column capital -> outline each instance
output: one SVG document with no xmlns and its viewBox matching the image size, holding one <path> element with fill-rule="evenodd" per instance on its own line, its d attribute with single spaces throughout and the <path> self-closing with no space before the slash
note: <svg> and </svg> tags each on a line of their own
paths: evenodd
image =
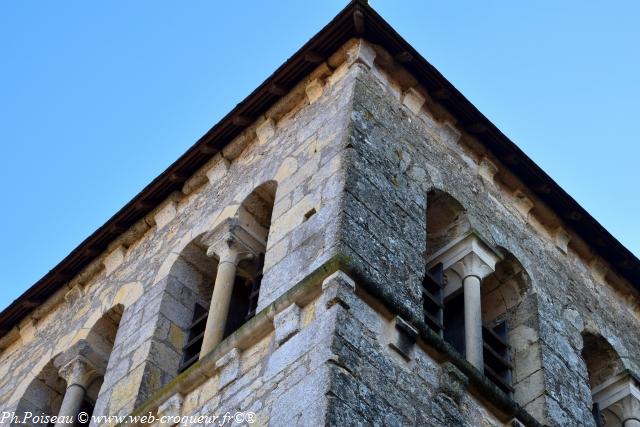
<svg viewBox="0 0 640 427">
<path fill-rule="evenodd" d="M 446 245 L 434 254 L 427 262 L 427 268 L 431 268 L 437 264 L 442 263 L 444 272 L 450 285 L 449 290 L 445 290 L 445 294 L 449 294 L 462 286 L 462 282 L 466 277 L 473 276 L 477 277 L 481 281 L 488 275 L 495 271 L 495 266 L 503 257 L 495 251 L 478 236 L 476 232 L 472 231 Z"/>
<path fill-rule="evenodd" d="M 600 410 L 606 421 L 605 425 L 621 425 L 626 420 L 634 420 L 638 423 L 628 425 L 640 425 L 640 382 L 626 371 L 609 379 L 592 389 L 593 402 L 599 404 Z"/>
<path fill-rule="evenodd" d="M 59 369 L 59 374 L 67 382 L 67 388 L 73 385 L 78 385 L 86 389 L 99 374 L 97 368 L 85 357 L 81 355 L 77 355 Z"/>
<path fill-rule="evenodd" d="M 265 248 L 266 244 L 258 235 L 242 225 L 240 221 L 236 218 L 229 218 L 221 223 L 213 230 L 207 233 L 202 239 L 203 243 L 208 247 L 207 252 L 207 256 L 212 257 L 217 257 L 220 263 L 225 262 L 230 262 L 236 264 L 245 259 L 251 259 L 258 256 Z"/>
</svg>

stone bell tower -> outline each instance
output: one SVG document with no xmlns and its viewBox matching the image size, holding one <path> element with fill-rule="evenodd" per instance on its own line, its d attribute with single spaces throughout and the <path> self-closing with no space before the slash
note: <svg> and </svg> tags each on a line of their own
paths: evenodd
<svg viewBox="0 0 640 427">
<path fill-rule="evenodd" d="M 640 262 L 505 136 L 364 1 L 355 0 L 150 185 L 0 315 L 0 424 L 59 425 L 69 416 L 83 425 L 237 425 L 600 426 L 638 426 L 640 418 Z"/>
</svg>

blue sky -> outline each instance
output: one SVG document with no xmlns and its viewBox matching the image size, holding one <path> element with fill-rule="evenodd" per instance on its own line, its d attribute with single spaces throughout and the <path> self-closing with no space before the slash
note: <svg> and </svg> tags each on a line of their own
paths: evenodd
<svg viewBox="0 0 640 427">
<path fill-rule="evenodd" d="M 0 182 L 4 183 L 0 208 L 0 224 L 4 225 L 0 247 L 0 308 L 7 306 L 151 181 L 323 26 L 347 3 L 343 1 L 238 2 L 141 0 L 39 2 L 28 0 L 0 2 Z M 631 0 L 607 3 L 600 1 L 421 1 L 371 0 L 373 7 L 485 114 L 631 251 L 640 256 L 640 229 L 635 222 L 640 210 L 638 121 L 640 92 L 640 25 L 640 3 Z"/>
</svg>

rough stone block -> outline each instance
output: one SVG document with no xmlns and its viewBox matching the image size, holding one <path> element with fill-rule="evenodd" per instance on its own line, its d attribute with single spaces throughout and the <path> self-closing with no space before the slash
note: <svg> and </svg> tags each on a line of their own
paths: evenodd
<svg viewBox="0 0 640 427">
<path fill-rule="evenodd" d="M 411 359 L 413 350 L 415 346 L 416 340 L 418 335 L 418 331 L 398 315 L 394 319 L 395 328 L 394 329 L 395 333 L 392 341 L 388 345 L 397 352 L 404 358 L 407 360 Z"/>
<path fill-rule="evenodd" d="M 534 206 L 534 202 L 523 192 L 520 190 L 516 190 L 513 194 L 514 204 L 519 213 L 525 217 L 527 217 L 529 213 Z"/>
<path fill-rule="evenodd" d="M 329 387 L 329 377 L 325 369 L 318 369 L 307 376 L 301 381 L 281 395 L 278 399 L 274 401 L 271 412 L 271 418 L 275 423 L 275 425 L 292 425 L 286 421 L 296 418 L 308 412 L 310 408 L 323 402 L 326 391 Z"/>
<path fill-rule="evenodd" d="M 274 316 L 274 324 L 276 341 L 279 346 L 300 330 L 300 307 L 294 303 L 279 313 Z"/>
<path fill-rule="evenodd" d="M 176 393 L 170 397 L 165 401 L 159 405 L 157 412 L 159 417 L 167 416 L 170 417 L 180 416 L 183 403 L 183 397 L 180 393 Z M 174 423 L 170 425 L 175 425 Z"/>
<path fill-rule="evenodd" d="M 159 230 L 165 227 L 176 216 L 177 212 L 177 206 L 175 201 L 170 201 L 156 213 L 154 217 L 157 229 Z"/>
<path fill-rule="evenodd" d="M 415 89 L 413 88 L 408 89 L 403 95 L 402 100 L 402 104 L 415 114 L 419 114 L 425 102 L 426 98 Z"/>
<path fill-rule="evenodd" d="M 359 63 L 364 65 L 370 69 L 373 67 L 376 56 L 376 53 L 372 46 L 364 41 L 360 41 L 348 51 L 348 60 L 350 64 Z"/>
<path fill-rule="evenodd" d="M 479 165 L 478 170 L 478 174 L 484 179 L 489 182 L 493 182 L 495 176 L 498 171 L 498 167 L 487 157 L 483 157 Z"/>
<path fill-rule="evenodd" d="M 295 157 L 288 157 L 283 160 L 274 177 L 275 180 L 279 183 L 281 183 L 296 172 L 298 168 L 298 163 Z"/>
<path fill-rule="evenodd" d="M 317 196 L 313 194 L 308 194 L 302 198 L 299 202 L 294 205 L 271 225 L 269 239 L 271 239 L 275 242 L 277 242 L 288 233 L 305 221 L 305 214 L 313 209 L 319 210 L 319 201 Z"/>
<path fill-rule="evenodd" d="M 111 273 L 121 265 L 124 260 L 126 252 L 125 248 L 123 246 L 119 246 L 107 255 L 103 261 L 103 263 L 107 275 L 111 274 Z"/>
<path fill-rule="evenodd" d="M 323 92 L 323 87 L 322 82 L 318 79 L 314 79 L 307 84 L 305 88 L 305 92 L 307 97 L 308 102 L 311 104 L 313 103 L 321 97 Z"/>
<path fill-rule="evenodd" d="M 219 372 L 219 388 L 222 389 L 227 385 L 237 379 L 240 373 L 240 352 L 235 347 L 215 362 L 215 365 Z"/>
<path fill-rule="evenodd" d="M 338 270 L 326 278 L 324 280 L 322 284 L 322 295 L 319 300 L 317 310 L 320 313 L 332 307 L 333 305 L 338 304 L 348 309 L 350 305 L 349 301 L 353 298 L 356 286 L 355 283 L 345 272 Z"/>
<path fill-rule="evenodd" d="M 268 118 L 263 122 L 257 126 L 256 131 L 256 135 L 258 140 L 260 144 L 266 143 L 275 133 L 275 122 L 272 118 Z"/>
<path fill-rule="evenodd" d="M 568 250 L 568 245 L 571 238 L 570 234 L 562 227 L 558 227 L 555 229 L 554 238 L 556 247 L 566 254 Z"/>
<path fill-rule="evenodd" d="M 609 268 L 607 263 L 602 259 L 598 257 L 594 257 L 589 264 L 591 271 L 593 277 L 599 282 L 605 282 L 605 277 L 608 272 Z"/>
<path fill-rule="evenodd" d="M 217 185 L 222 178 L 226 175 L 228 171 L 230 166 L 230 162 L 225 158 L 219 155 L 218 154 L 219 161 L 214 164 L 206 173 L 207 178 L 211 184 Z"/>
<path fill-rule="evenodd" d="M 539 370 L 522 380 L 517 388 L 515 389 L 514 396 L 515 401 L 524 406 L 528 403 L 531 402 L 539 396 L 544 393 L 544 378 L 543 371 Z"/>
</svg>

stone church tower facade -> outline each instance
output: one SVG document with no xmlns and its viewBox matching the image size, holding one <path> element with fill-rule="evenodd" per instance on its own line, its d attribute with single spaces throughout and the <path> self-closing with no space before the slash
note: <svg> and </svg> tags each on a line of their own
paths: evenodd
<svg viewBox="0 0 640 427">
<path fill-rule="evenodd" d="M 149 186 L 0 315 L 0 424 L 44 425 L 46 416 L 94 415 L 85 425 L 175 425 L 179 416 L 190 425 L 208 425 L 206 417 L 232 415 L 241 425 L 596 426 L 640 426 L 640 261 L 607 232 L 476 109 L 363 1 L 353 2 Z"/>
</svg>

